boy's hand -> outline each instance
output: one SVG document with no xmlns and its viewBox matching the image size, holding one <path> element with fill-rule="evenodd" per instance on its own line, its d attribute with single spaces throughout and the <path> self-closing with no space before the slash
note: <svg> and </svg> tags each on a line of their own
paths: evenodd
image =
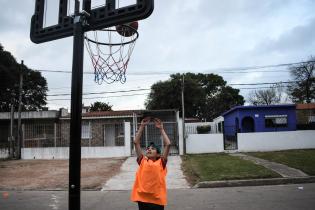
<svg viewBox="0 0 315 210">
<path fill-rule="evenodd" d="M 156 118 L 154 118 L 154 122 L 156 127 L 159 129 L 163 129 L 163 124 L 160 119 Z"/>
<path fill-rule="evenodd" d="M 150 118 L 152 117 L 144 117 L 146 118 L 142 119 L 141 123 L 141 127 L 142 125 L 143 127 L 147 125 L 150 121 Z"/>
</svg>

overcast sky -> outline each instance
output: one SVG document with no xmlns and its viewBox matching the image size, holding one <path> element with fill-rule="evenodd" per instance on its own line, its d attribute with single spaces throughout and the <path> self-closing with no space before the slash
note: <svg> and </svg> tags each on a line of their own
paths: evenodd
<svg viewBox="0 0 315 210">
<path fill-rule="evenodd" d="M 120 83 L 99 85 L 95 83 L 93 75 L 84 74 L 83 93 L 107 91 L 124 91 L 134 89 L 150 89 L 151 85 L 160 80 L 165 80 L 169 78 L 169 73 L 185 72 L 216 73 L 220 75 L 230 84 L 286 81 L 290 78 L 286 68 L 270 68 L 258 70 L 247 70 L 247 73 L 241 72 L 228 72 L 222 68 L 256 66 L 306 61 L 311 55 L 315 55 L 315 0 L 193 0 L 155 0 L 155 8 L 153 14 L 147 19 L 139 22 L 139 32 L 140 36 L 137 42 L 127 70 L 127 80 L 125 84 Z M 34 11 L 35 0 L 0 0 L 2 10 L 0 14 L 0 42 L 6 50 L 11 52 L 19 63 L 22 59 L 28 67 L 34 69 L 72 71 L 72 38 L 67 38 L 41 44 L 33 44 L 29 39 L 31 17 Z M 85 105 L 89 105 L 95 101 L 102 101 L 113 105 L 113 110 L 132 109 L 143 109 L 148 90 L 139 92 L 92 95 L 85 95 L 83 101 Z M 71 74 L 63 73 L 45 73 L 41 74 L 47 79 L 49 91 L 47 95 L 70 93 L 71 79 Z M 50 109 L 70 108 L 70 96 L 48 96 L 48 105 Z M 58 0 L 48 0 L 46 25 L 53 24 L 55 20 Z M 85 50 L 84 72 L 93 72 L 93 67 Z M 249 90 L 241 89 L 241 93 L 246 99 Z M 234 88 L 245 88 L 254 86 L 234 86 Z M 127 4 L 136 0 L 125 0 Z M 121 96 L 130 93 L 134 96 Z M 71 8 L 75 1 L 71 0 Z M 102 1 L 95 1 L 94 5 Z"/>
</svg>

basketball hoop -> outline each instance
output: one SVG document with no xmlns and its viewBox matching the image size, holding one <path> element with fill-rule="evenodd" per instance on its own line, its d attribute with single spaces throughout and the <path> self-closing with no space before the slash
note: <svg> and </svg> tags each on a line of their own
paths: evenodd
<svg viewBox="0 0 315 210">
<path fill-rule="evenodd" d="M 94 70 L 95 77 L 94 81 L 101 85 L 104 81 L 109 84 L 118 81 L 125 84 L 126 79 L 126 75 L 125 75 L 130 58 L 132 53 L 135 46 L 136 41 L 139 36 L 137 29 L 137 27 L 133 27 L 134 25 L 138 26 L 137 22 L 134 22 L 130 24 L 124 24 L 119 26 L 107 28 L 100 30 L 91 31 L 86 33 L 85 38 L 85 45 L 91 59 Z"/>
</svg>

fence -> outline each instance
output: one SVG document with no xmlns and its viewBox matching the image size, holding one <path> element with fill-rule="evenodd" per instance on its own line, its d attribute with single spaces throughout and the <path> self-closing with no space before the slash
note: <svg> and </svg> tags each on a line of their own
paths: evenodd
<svg viewBox="0 0 315 210">
<path fill-rule="evenodd" d="M 197 127 L 200 126 L 210 126 L 210 130 L 209 133 L 215 133 L 214 124 L 213 122 L 201 122 L 199 123 L 185 123 L 185 133 L 186 135 L 193 134 L 198 134 L 198 132 Z"/>
<path fill-rule="evenodd" d="M 60 125 L 56 123 L 44 123 L 42 124 L 36 123 L 32 124 L 24 124 L 22 125 L 23 141 L 23 146 L 24 148 L 45 147 L 58 147 L 63 146 L 65 145 L 61 143 L 60 132 Z"/>
<path fill-rule="evenodd" d="M 296 110 L 297 118 L 297 130 L 315 130 L 315 110 L 309 109 L 307 110 Z"/>
<path fill-rule="evenodd" d="M 237 131 L 236 126 L 230 126 L 224 125 L 223 133 L 224 145 L 224 149 L 227 150 L 236 150 L 238 148 L 237 139 Z"/>
<path fill-rule="evenodd" d="M 102 124 L 102 126 L 97 126 L 96 128 L 100 127 L 105 129 L 96 129 L 97 130 L 102 130 L 105 136 L 106 131 L 106 127 L 108 128 L 115 128 L 114 132 L 110 129 L 110 131 L 107 130 L 109 137 L 118 137 L 113 140 L 111 139 L 108 140 L 104 139 L 103 140 L 104 145 L 106 141 L 113 145 L 101 146 L 81 146 L 81 158 L 97 158 L 120 157 L 131 156 L 130 147 L 131 149 L 130 140 L 130 122 L 126 122 L 123 124 L 117 124 L 113 126 L 108 124 Z M 69 159 L 69 147 L 39 147 L 38 148 L 36 144 L 35 147 L 30 148 L 22 148 L 22 159 Z M 116 134 L 121 134 L 121 129 L 123 129 L 124 136 L 117 136 Z M 85 137 L 90 137 L 90 135 L 85 134 Z M 121 138 L 124 138 L 123 143 L 121 142 Z M 110 136 L 109 134 L 115 134 Z M 118 144 L 121 146 L 116 146 Z M 87 130 L 84 131 L 87 132 Z"/>
<path fill-rule="evenodd" d="M 155 145 L 161 146 L 162 152 L 163 152 L 163 139 L 159 130 L 159 129 L 156 128 L 154 123 L 149 123 L 145 128 L 143 133 L 141 137 L 140 144 L 142 149 L 145 150 L 145 148 L 149 146 L 152 141 Z M 164 129 L 168 136 L 171 142 L 171 146 L 169 154 L 173 155 L 178 154 L 179 154 L 179 140 L 177 123 L 175 122 L 163 122 L 163 125 Z M 134 136 L 133 129 L 131 129 L 131 136 L 132 136 L 131 140 L 133 143 Z M 132 147 L 132 151 L 134 155 L 134 150 Z M 138 124 L 138 129 L 140 125 L 141 124 Z"/>
<path fill-rule="evenodd" d="M 40 123 L 24 124 L 22 125 L 23 137 L 23 148 L 35 148 L 58 147 L 68 147 L 70 140 L 70 129 L 69 122 L 65 123 L 64 122 L 60 123 L 45 123 L 47 124 Z M 124 123 L 115 123 L 83 122 L 81 130 L 81 146 L 87 147 L 100 146 L 124 146 Z"/>
</svg>

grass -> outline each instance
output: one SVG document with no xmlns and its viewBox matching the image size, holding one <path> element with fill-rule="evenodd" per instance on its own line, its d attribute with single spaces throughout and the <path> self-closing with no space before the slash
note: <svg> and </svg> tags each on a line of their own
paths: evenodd
<svg viewBox="0 0 315 210">
<path fill-rule="evenodd" d="M 314 148 L 309 150 L 292 150 L 284 151 L 272 152 L 250 153 L 247 154 L 260 158 L 283 164 L 293 168 L 299 169 L 309 175 L 315 175 L 315 152 Z"/>
<path fill-rule="evenodd" d="M 281 177 L 280 175 L 261 166 L 255 164 L 249 161 L 240 159 L 241 158 L 231 156 L 227 154 L 214 154 L 192 155 L 187 155 L 182 158 L 183 162 L 182 166 L 184 173 L 188 180 L 191 185 L 193 185 L 201 181 L 208 181 L 231 180 L 247 179 L 266 178 L 270 178 Z"/>
</svg>

